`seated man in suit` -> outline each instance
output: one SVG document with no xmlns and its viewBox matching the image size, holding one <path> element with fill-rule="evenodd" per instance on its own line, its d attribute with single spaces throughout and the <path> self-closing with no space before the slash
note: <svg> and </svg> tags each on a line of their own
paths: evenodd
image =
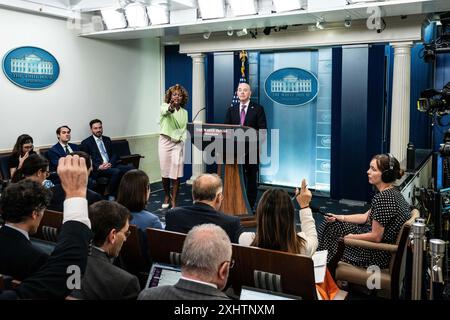
<svg viewBox="0 0 450 320">
<path fill-rule="evenodd" d="M 232 259 L 232 247 L 229 238 L 223 229 L 213 224 L 205 224 L 194 227 L 187 235 L 184 242 L 181 256 L 182 268 L 182 277 L 175 285 L 169 286 L 163 286 L 145 289 L 139 295 L 138 300 L 225 300 L 229 299 L 222 291 L 226 284 L 230 270 L 235 262 Z"/>
<path fill-rule="evenodd" d="M 173 208 L 166 215 L 166 230 L 184 233 L 188 233 L 194 226 L 206 223 L 213 223 L 223 228 L 226 232 L 233 243 L 238 243 L 239 237 L 243 230 L 238 217 L 227 215 L 218 211 L 221 206 L 223 199 L 222 188 L 222 180 L 217 174 L 202 174 L 196 178 L 192 185 L 192 191 L 193 205 Z"/>
<path fill-rule="evenodd" d="M 79 147 L 76 145 L 69 142 L 71 138 L 71 130 L 66 124 L 57 128 L 56 132 L 58 143 L 52 146 L 48 151 L 48 160 L 50 161 L 49 168 L 50 172 L 55 172 L 58 164 L 59 158 L 64 157 L 69 154 L 75 151 L 79 151 Z"/>
<path fill-rule="evenodd" d="M 34 181 L 27 179 L 12 184 L 3 191 L 0 204 L 0 210 L 5 223 L 0 229 L 0 274 L 4 274 L 9 275 L 18 280 L 22 280 L 30 276 L 48 261 L 48 255 L 32 245 L 30 241 L 30 235 L 36 233 L 45 210 L 51 198 L 51 193 L 40 184 Z"/>
<path fill-rule="evenodd" d="M 73 284 L 77 274 L 77 267 L 79 275 L 83 274 L 86 266 L 87 256 L 90 241 L 92 237 L 91 226 L 88 216 L 88 211 L 87 202 L 85 198 L 87 179 L 85 161 L 77 156 L 69 156 L 59 160 L 58 171 L 66 196 L 66 200 L 64 204 L 64 214 L 63 225 L 60 232 L 56 246 L 46 264 L 40 268 L 37 272 L 23 280 L 20 285 L 13 290 L 0 291 L 0 300 L 7 299 L 63 299 L 69 294 L 70 290 L 69 286 Z M 30 188 L 27 195 L 34 194 Z"/>
<path fill-rule="evenodd" d="M 63 212 L 63 204 L 66 197 L 62 184 L 58 184 L 50 189 L 52 192 L 52 196 L 49 206 L 48 204 L 48 209 Z M 84 158 L 85 160 L 87 171 L 89 176 L 92 170 L 92 162 L 89 155 L 82 151 L 78 151 L 71 153 L 72 156 L 77 154 L 80 158 Z M 89 205 L 99 201 L 103 200 L 102 196 L 96 192 L 88 188 L 87 191 L 86 197 Z"/>
<path fill-rule="evenodd" d="M 90 256 L 89 255 L 86 270 L 81 283 L 81 289 L 72 292 L 72 297 L 80 299 L 98 300 L 136 299 L 140 291 L 140 287 L 137 277 L 118 267 L 112 264 L 112 259 L 118 256 L 123 244 L 129 235 L 129 221 L 131 217 L 129 210 L 123 206 L 116 202 L 103 200 L 94 204 L 89 207 L 89 217 L 91 221 L 94 234 L 93 243 Z"/>
<path fill-rule="evenodd" d="M 90 155 L 93 163 L 94 176 L 99 177 L 107 177 L 110 179 L 109 188 L 109 195 L 115 198 L 116 196 L 121 177 L 129 170 L 134 168 L 130 165 L 123 165 L 119 164 L 120 160 L 117 155 L 113 153 L 111 145 L 111 139 L 108 137 L 103 135 L 103 129 L 101 120 L 95 119 L 89 122 L 92 135 L 81 142 L 81 149 Z"/>
</svg>

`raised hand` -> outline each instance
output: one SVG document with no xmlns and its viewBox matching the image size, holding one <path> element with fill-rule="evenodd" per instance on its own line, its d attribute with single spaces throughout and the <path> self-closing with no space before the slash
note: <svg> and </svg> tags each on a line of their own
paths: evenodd
<svg viewBox="0 0 450 320">
<path fill-rule="evenodd" d="M 66 194 L 66 199 L 74 197 L 81 197 L 85 198 L 86 194 L 88 177 L 88 172 L 86 166 L 85 159 L 76 155 L 73 156 L 69 155 L 59 159 L 57 170 L 58 175 L 61 181 L 61 184 Z"/>
<path fill-rule="evenodd" d="M 312 198 L 312 194 L 310 190 L 307 187 L 306 179 L 302 179 L 301 187 L 300 192 L 297 187 L 296 192 L 297 196 L 296 197 L 297 201 L 300 206 L 300 208 L 304 208 L 309 207 L 309 204 Z"/>
<path fill-rule="evenodd" d="M 25 160 L 26 159 L 27 159 L 29 155 L 29 151 L 28 151 L 23 155 L 25 156 L 19 156 L 19 162 L 18 169 L 20 169 L 22 167 L 23 163 Z"/>
</svg>

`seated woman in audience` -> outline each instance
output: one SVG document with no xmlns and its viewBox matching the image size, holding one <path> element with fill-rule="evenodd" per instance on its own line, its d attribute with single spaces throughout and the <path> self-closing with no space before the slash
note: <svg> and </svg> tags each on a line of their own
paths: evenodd
<svg viewBox="0 0 450 320">
<path fill-rule="evenodd" d="M 370 241 L 372 242 L 395 243 L 398 234 L 402 226 L 410 217 L 410 210 L 409 205 L 403 197 L 399 190 L 393 186 L 395 180 L 401 178 L 404 172 L 400 167 L 399 161 L 389 154 L 380 154 L 374 156 L 370 162 L 370 166 L 367 172 L 369 183 L 375 186 L 378 192 L 373 198 L 370 209 L 366 212 L 362 214 L 340 215 L 330 214 L 319 228 L 319 250 L 328 250 L 328 261 L 336 254 L 338 241 L 340 237 Z M 342 260 L 348 263 L 358 266 L 365 266 L 376 265 L 382 268 L 388 267 L 392 253 L 385 251 L 373 250 L 357 247 L 346 247 L 343 256 Z"/>
<path fill-rule="evenodd" d="M 50 181 L 45 179 L 49 176 L 49 164 L 48 160 L 44 158 L 37 154 L 32 154 L 27 157 L 23 162 L 21 168 L 17 169 L 12 177 L 11 182 L 17 182 L 24 179 L 29 179 L 37 182 L 41 184 L 46 188 L 50 188 L 54 186 Z"/>
<path fill-rule="evenodd" d="M 140 170 L 135 169 L 129 171 L 123 176 L 119 186 L 117 201 L 119 203 L 126 207 L 131 212 L 132 218 L 129 224 L 133 224 L 143 231 L 147 228 L 151 228 L 164 229 L 158 217 L 152 213 L 145 210 L 150 194 L 149 178 L 145 172 Z"/>
<path fill-rule="evenodd" d="M 16 142 L 13 148 L 12 153 L 8 160 L 8 165 L 10 172 L 10 176 L 12 177 L 17 169 L 21 168 L 25 159 L 30 155 L 35 153 L 33 150 L 33 138 L 27 134 L 23 134 L 18 137 Z"/>
<path fill-rule="evenodd" d="M 291 199 L 286 191 L 279 189 L 270 189 L 265 192 L 259 202 L 256 212 L 257 226 L 256 233 L 250 232 L 244 232 L 239 239 L 239 244 L 255 246 L 261 248 L 283 251 L 291 253 L 308 255 L 312 256 L 317 248 L 318 242 L 314 219 L 309 204 L 313 194 L 307 189 L 305 179 L 303 179 L 301 190 L 296 192 L 296 199 L 301 208 L 299 213 L 302 232 L 296 232 L 295 215 L 294 207 Z"/>
</svg>

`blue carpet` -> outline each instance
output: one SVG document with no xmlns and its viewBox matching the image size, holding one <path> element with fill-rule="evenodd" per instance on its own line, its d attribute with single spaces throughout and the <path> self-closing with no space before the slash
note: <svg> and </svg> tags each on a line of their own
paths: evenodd
<svg viewBox="0 0 450 320">
<path fill-rule="evenodd" d="M 317 228 L 321 224 L 324 219 L 322 215 L 317 212 L 318 209 L 322 212 L 329 212 L 339 214 L 344 214 L 363 213 L 367 211 L 369 206 L 368 205 L 364 206 L 351 205 L 339 203 L 339 201 L 324 197 L 316 197 L 314 195 L 311 204 Z M 168 209 L 162 209 L 161 206 L 164 200 L 164 194 L 161 182 L 151 183 L 151 195 L 147 206 L 147 210 L 157 215 L 165 225 L 165 215 Z M 177 203 L 178 206 L 192 205 L 191 186 L 185 183 L 181 183 Z M 296 214 L 296 223 L 299 230 L 300 230 L 299 219 L 298 214 Z M 259 190 L 257 199 L 259 199 L 265 190 Z M 298 210 L 298 204 L 294 201 L 295 208 Z M 246 231 L 253 231 L 253 229 L 249 229 Z"/>
</svg>

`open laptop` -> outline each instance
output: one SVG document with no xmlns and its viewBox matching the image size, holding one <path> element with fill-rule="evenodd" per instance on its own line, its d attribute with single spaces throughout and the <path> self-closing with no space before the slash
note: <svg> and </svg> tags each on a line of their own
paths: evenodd
<svg viewBox="0 0 450 320">
<path fill-rule="evenodd" d="M 159 263 L 153 263 L 149 275 L 146 285 L 146 288 L 161 286 L 166 285 L 173 285 L 177 283 L 181 276 L 181 266 Z"/>
<path fill-rule="evenodd" d="M 240 297 L 240 300 L 302 300 L 301 296 L 296 296 L 282 293 L 280 292 L 276 292 L 263 289 L 256 288 L 244 286 L 242 286 Z"/>
</svg>

